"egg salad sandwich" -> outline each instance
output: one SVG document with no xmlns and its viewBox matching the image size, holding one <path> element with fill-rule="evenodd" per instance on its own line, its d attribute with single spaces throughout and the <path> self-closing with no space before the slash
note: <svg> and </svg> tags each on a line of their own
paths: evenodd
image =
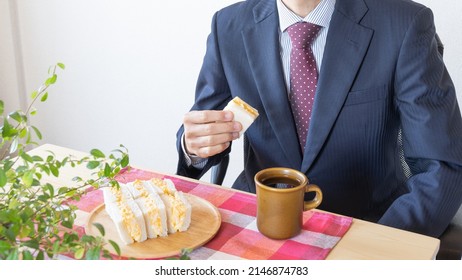
<svg viewBox="0 0 462 280">
<path fill-rule="evenodd" d="M 144 181 L 139 180 L 135 180 L 135 181 L 126 185 L 132 196 L 142 211 L 146 227 L 147 233 L 148 238 L 156 238 L 159 236 L 167 236 L 167 220 L 165 206 L 158 193 L 153 190 L 149 185 L 146 185 Z"/>
<path fill-rule="evenodd" d="M 147 239 L 146 227 L 142 211 L 131 195 L 129 191 L 121 186 L 119 189 L 112 187 L 103 188 L 103 192 L 106 211 L 114 223 L 121 239 L 126 244 L 130 244 L 134 242 L 141 242 Z"/>
<path fill-rule="evenodd" d="M 192 206 L 184 195 L 182 191 L 177 191 L 173 182 L 168 179 L 163 179 L 155 178 L 148 181 L 153 190 L 157 192 L 162 200 L 164 202 L 167 216 L 167 225 L 169 233 L 182 232 L 187 230 L 191 222 L 191 216 Z"/>
<path fill-rule="evenodd" d="M 223 110 L 232 111 L 234 115 L 234 121 L 240 122 L 242 126 L 242 130 L 240 132 L 239 136 L 241 136 L 250 126 L 259 115 L 258 111 L 254 108 L 245 102 L 240 98 L 236 96 L 236 97 L 229 102 Z"/>
</svg>

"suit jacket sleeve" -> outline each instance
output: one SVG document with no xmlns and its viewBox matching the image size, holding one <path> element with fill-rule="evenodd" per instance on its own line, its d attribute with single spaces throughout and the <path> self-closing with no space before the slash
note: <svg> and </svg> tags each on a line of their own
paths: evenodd
<svg viewBox="0 0 462 280">
<path fill-rule="evenodd" d="M 202 67 L 199 76 L 196 87 L 195 103 L 190 110 L 222 110 L 231 98 L 229 87 L 225 75 L 221 60 L 219 47 L 217 42 L 218 32 L 216 23 L 219 12 L 213 16 L 212 23 L 211 32 L 207 40 L 207 48 Z M 206 165 L 203 169 L 198 169 L 187 165 L 181 146 L 181 140 L 185 129 L 182 125 L 177 133 L 177 149 L 179 156 L 177 170 L 177 174 L 197 179 L 201 178 L 211 167 L 219 163 L 224 156 L 230 152 L 231 146 L 222 153 L 209 158 Z"/>
<path fill-rule="evenodd" d="M 406 36 L 401 48 L 396 70 L 395 83 L 395 101 L 401 117 L 404 154 L 412 174 L 407 182 L 408 192 L 397 199 L 386 212 L 379 222 L 384 224 L 413 231 L 425 233 L 429 235 L 438 236 L 442 233 L 462 203 L 462 128 L 460 113 L 454 87 L 442 60 L 442 56 L 438 51 L 438 42 L 433 21 L 433 15 L 429 9 L 423 9 L 417 16 L 407 32 Z"/>
</svg>

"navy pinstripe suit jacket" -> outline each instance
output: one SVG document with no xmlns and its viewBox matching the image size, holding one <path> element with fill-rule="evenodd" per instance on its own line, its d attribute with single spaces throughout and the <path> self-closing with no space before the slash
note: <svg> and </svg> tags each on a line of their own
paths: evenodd
<svg viewBox="0 0 462 280">
<path fill-rule="evenodd" d="M 279 50 L 278 18 L 275 0 L 248 0 L 223 9 L 213 16 L 212 30 L 207 41 L 207 50 L 197 84 L 196 101 L 191 110 L 222 109 L 232 97 L 239 96 L 257 109 L 260 115 L 246 133 L 244 170 L 232 187 L 255 193 L 253 175 L 263 168 L 281 166 L 297 169 L 306 173 L 312 183 L 318 184 L 323 190 L 324 198 L 321 209 L 372 221 L 433 236 L 440 236 L 462 203 L 462 123 L 454 87 L 438 50 L 432 11 L 422 5 L 403 0 L 338 0 L 331 20 L 305 153 L 301 153 L 284 81 Z M 185 164 L 179 142 L 183 131 L 182 126 L 178 132 L 179 161 L 177 174 L 198 178 L 209 168 L 218 162 L 227 151 L 209 159 L 205 170 L 198 170 Z M 400 162 L 400 146 L 397 139 L 401 130 L 404 155 L 413 176 L 407 177 Z"/>
</svg>

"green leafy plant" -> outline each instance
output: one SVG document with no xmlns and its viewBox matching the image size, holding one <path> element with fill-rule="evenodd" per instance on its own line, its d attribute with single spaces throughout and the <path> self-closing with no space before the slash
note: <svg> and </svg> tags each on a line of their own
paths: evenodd
<svg viewBox="0 0 462 280">
<path fill-rule="evenodd" d="M 81 235 L 74 228 L 77 207 L 71 203 L 80 199 L 89 187 L 96 188 L 103 186 L 119 187 L 115 178 L 122 169 L 129 167 L 129 157 L 127 149 L 122 145 L 108 156 L 98 149 L 92 149 L 88 156 L 77 159 L 71 156 L 59 158 L 51 152 L 45 157 L 38 156 L 30 153 L 30 148 L 38 145 L 37 141 L 42 140 L 42 134 L 38 128 L 30 124 L 30 118 L 37 113 L 35 103 L 44 102 L 48 99 L 48 90 L 57 80 L 57 71 L 66 69 L 63 63 L 59 63 L 49 69 L 49 76 L 41 87 L 31 94 L 31 101 L 26 111 L 17 110 L 4 116 L 4 102 L 0 99 L 0 154 L 0 259 L 55 259 L 63 255 L 68 255 L 77 259 L 87 259 L 112 258 L 106 247 L 105 234 L 103 226 L 99 224 L 94 224 L 102 236 Z M 75 178 L 75 186 L 54 186 L 43 179 L 50 176 L 58 177 L 63 167 L 74 167 L 78 165 L 84 165 L 95 172 L 92 179 Z M 120 248 L 114 241 L 108 240 L 111 245 L 120 256 Z"/>
<path fill-rule="evenodd" d="M 190 255 L 191 254 L 193 250 L 189 248 L 184 248 L 182 250 L 181 248 L 180 254 L 178 256 L 170 257 L 172 258 L 167 258 L 167 260 L 191 260 Z"/>
</svg>

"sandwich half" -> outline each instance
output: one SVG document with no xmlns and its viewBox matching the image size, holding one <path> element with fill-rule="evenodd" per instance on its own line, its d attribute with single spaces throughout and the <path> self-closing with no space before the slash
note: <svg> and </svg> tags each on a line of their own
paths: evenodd
<svg viewBox="0 0 462 280">
<path fill-rule="evenodd" d="M 155 178 L 146 182 L 152 187 L 155 192 L 157 192 L 164 203 L 166 208 L 168 233 L 182 232 L 185 231 L 189 228 L 191 222 L 191 218 L 192 206 L 184 195 L 182 191 L 177 191 L 174 184 L 171 180 L 167 179 L 161 179 Z"/>
<path fill-rule="evenodd" d="M 128 189 L 132 195 L 135 201 L 138 205 L 142 211 L 146 226 L 147 234 L 148 238 L 155 238 L 159 236 L 167 236 L 167 219 L 165 206 L 163 202 L 158 193 L 153 190 L 150 186 L 146 186 L 144 181 L 139 180 L 135 180 L 135 181 L 126 185 Z"/>
<path fill-rule="evenodd" d="M 259 115 L 258 111 L 254 108 L 245 102 L 240 98 L 236 96 L 236 97 L 231 100 L 223 110 L 232 111 L 234 115 L 234 121 L 240 122 L 242 126 L 242 130 L 240 131 L 239 136 L 241 136 L 250 126 Z"/>
<path fill-rule="evenodd" d="M 122 184 L 119 189 L 112 187 L 103 188 L 104 199 L 106 210 L 115 225 L 121 239 L 126 244 L 130 244 L 134 242 L 141 242 L 147 239 L 146 227 L 142 211 L 137 204 L 128 190 Z"/>
</svg>

